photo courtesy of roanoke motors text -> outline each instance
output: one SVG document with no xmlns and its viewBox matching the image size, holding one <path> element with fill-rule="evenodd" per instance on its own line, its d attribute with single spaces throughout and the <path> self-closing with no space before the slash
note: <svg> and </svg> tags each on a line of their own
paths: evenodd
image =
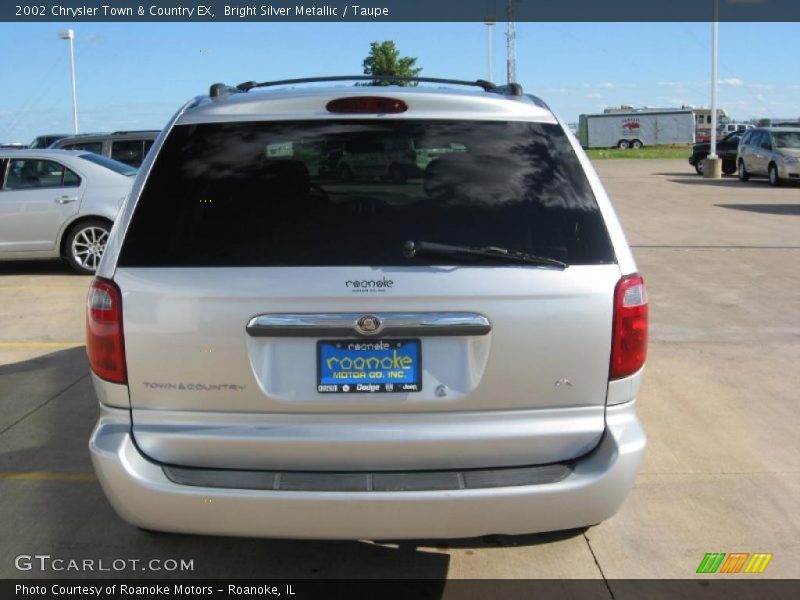
<svg viewBox="0 0 800 600">
<path fill-rule="evenodd" d="M 133 597 L 419 599 L 779 599 L 800 597 L 800 461 L 798 452 L 800 365 L 800 4 L 791 0 L 677 0 L 667 3 L 620 0 L 398 0 L 303 2 L 51 0 L 0 6 L 0 292 L 0 598 L 129 598 Z"/>
</svg>

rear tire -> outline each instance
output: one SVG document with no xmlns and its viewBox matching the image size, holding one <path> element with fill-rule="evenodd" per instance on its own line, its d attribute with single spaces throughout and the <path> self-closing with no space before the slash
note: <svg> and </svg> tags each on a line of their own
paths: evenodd
<svg viewBox="0 0 800 600">
<path fill-rule="evenodd" d="M 635 149 L 639 149 L 643 148 L 643 144 L 641 140 L 636 139 L 631 142 L 631 148 Z"/>
<path fill-rule="evenodd" d="M 738 180 L 745 182 L 749 180 L 749 175 L 747 171 L 743 160 L 739 160 L 738 165 Z"/>
<path fill-rule="evenodd" d="M 630 142 L 627 140 L 619 140 L 617 146 L 620 149 L 629 149 L 630 147 Z"/>
<path fill-rule="evenodd" d="M 95 273 L 106 247 L 112 223 L 102 219 L 87 219 L 76 224 L 67 232 L 64 245 L 64 257 L 70 266 L 78 273 L 91 275 Z"/>
<path fill-rule="evenodd" d="M 777 187 L 781 185 L 781 181 L 778 172 L 777 167 L 774 163 L 770 163 L 768 173 L 770 186 Z"/>
<path fill-rule="evenodd" d="M 697 174 L 701 176 L 705 175 L 704 174 L 704 169 L 706 156 L 701 156 L 703 157 L 698 157 L 695 162 L 695 169 Z"/>
</svg>

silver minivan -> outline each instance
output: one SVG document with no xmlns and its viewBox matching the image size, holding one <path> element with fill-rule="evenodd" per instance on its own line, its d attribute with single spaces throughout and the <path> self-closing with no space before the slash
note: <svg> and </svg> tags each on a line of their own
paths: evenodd
<svg viewBox="0 0 800 600">
<path fill-rule="evenodd" d="M 89 444 L 98 479 L 115 510 L 129 523 L 148 530 L 225 535 L 341 539 L 444 538 L 560 530 L 593 525 L 615 514 L 630 491 L 644 452 L 646 438 L 635 410 L 647 348 L 648 308 L 645 288 L 609 199 L 582 148 L 549 108 L 516 85 L 432 80 L 448 88 L 302 86 L 312 78 L 266 92 L 271 83 L 215 86 L 180 109 L 156 142 L 115 225 L 87 302 L 87 350 L 101 412 Z M 425 147 L 459 148 L 431 160 L 418 178 L 402 180 L 320 178 L 318 166 L 328 152 L 365 136 L 417 140 Z"/>
<path fill-rule="evenodd" d="M 739 144 L 737 162 L 738 174 L 740 181 L 747 181 L 752 176 L 766 176 L 772 186 L 778 186 L 784 182 L 791 181 L 800 182 L 800 127 L 769 127 L 753 129 L 745 133 Z"/>
</svg>

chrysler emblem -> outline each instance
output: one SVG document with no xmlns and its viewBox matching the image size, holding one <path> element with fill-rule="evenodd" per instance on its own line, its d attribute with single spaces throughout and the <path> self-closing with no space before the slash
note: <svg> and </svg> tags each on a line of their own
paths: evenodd
<svg viewBox="0 0 800 600">
<path fill-rule="evenodd" d="M 356 328 L 360 334 L 375 334 L 382 328 L 382 323 L 380 319 L 373 315 L 365 315 L 360 317 L 356 323 Z"/>
</svg>

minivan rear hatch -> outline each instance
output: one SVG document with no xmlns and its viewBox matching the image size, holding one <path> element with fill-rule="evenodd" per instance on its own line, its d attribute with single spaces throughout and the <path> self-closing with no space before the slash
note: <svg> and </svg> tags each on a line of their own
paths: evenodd
<svg viewBox="0 0 800 600">
<path fill-rule="evenodd" d="M 134 437 L 152 458 L 175 464 L 224 468 L 383 469 L 474 467 L 559 462 L 589 451 L 603 434 L 614 292 L 620 273 L 603 219 L 580 162 L 559 124 L 517 121 L 384 119 L 225 122 L 175 126 L 152 167 L 125 237 L 114 278 L 121 291 Z M 404 177 L 386 177 L 384 168 L 340 180 L 327 150 L 367 136 L 413 140 L 416 147 L 437 148 L 426 165 L 398 163 Z M 493 256 L 407 252 L 408 241 L 474 248 L 500 248 L 561 261 L 567 266 L 529 263 Z M 383 164 L 391 157 L 372 157 L 360 164 Z"/>
</svg>

